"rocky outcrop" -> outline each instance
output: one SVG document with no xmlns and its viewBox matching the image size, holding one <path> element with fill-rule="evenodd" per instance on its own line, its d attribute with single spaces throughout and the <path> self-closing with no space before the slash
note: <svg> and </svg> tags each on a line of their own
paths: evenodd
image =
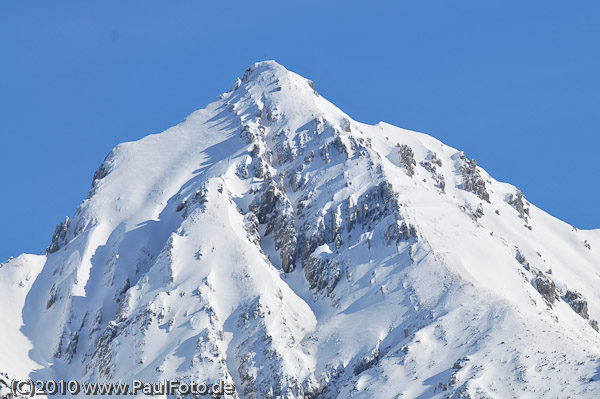
<svg viewBox="0 0 600 399">
<path fill-rule="evenodd" d="M 482 218 L 484 214 L 484 212 L 482 204 L 479 204 L 475 209 L 474 207 L 470 202 L 466 202 L 465 205 L 462 205 L 458 207 L 469 216 L 474 222 L 478 222 L 478 219 Z"/>
<path fill-rule="evenodd" d="M 292 272 L 295 266 L 295 260 L 297 239 L 298 235 L 294 226 L 295 224 L 294 211 L 291 203 L 285 194 L 282 182 L 276 183 L 270 175 L 266 176 L 262 186 L 260 198 L 251 204 L 250 208 L 256 215 L 259 223 L 266 224 L 265 235 L 273 234 L 275 248 L 280 254 L 282 270 L 286 272 Z"/>
<path fill-rule="evenodd" d="M 527 270 L 531 269 L 529 263 L 525 257 L 519 249 L 517 249 L 516 252 L 516 260 Z"/>
<path fill-rule="evenodd" d="M 261 239 L 259 229 L 259 222 L 257 216 L 252 212 L 248 212 L 244 217 L 244 225 L 246 229 L 247 233 L 247 238 L 253 243 L 259 247 Z"/>
<path fill-rule="evenodd" d="M 406 170 L 407 175 L 411 177 L 414 176 L 415 171 L 414 167 L 416 166 L 416 162 L 414 158 L 414 153 L 411 147 L 405 144 L 398 144 L 398 153 L 400 160 L 402 164 Z"/>
<path fill-rule="evenodd" d="M 442 174 L 437 172 L 437 167 L 442 167 L 442 160 L 438 159 L 436 153 L 431 153 L 429 159 L 424 160 L 420 162 L 420 165 L 426 169 L 427 171 L 431 173 L 433 178 L 441 192 L 444 193 L 445 191 L 445 182 L 444 178 Z"/>
<path fill-rule="evenodd" d="M 313 91 L 313 93 L 317 96 L 319 96 L 318 92 L 316 91 L 314 82 L 309 80 L 307 82 L 309 86 Z"/>
<path fill-rule="evenodd" d="M 289 182 L 293 192 L 295 192 L 303 188 L 306 183 L 307 183 L 307 179 L 305 175 L 304 177 L 300 171 L 295 171 L 297 172 L 292 173 L 290 177 L 290 181 Z"/>
<path fill-rule="evenodd" d="M 588 302 L 583 295 L 576 291 L 572 290 L 568 290 L 564 296 L 564 301 L 580 316 L 584 319 L 588 320 L 588 324 L 598 333 L 599 329 L 598 321 L 589 318 L 588 307 Z"/>
<path fill-rule="evenodd" d="M 412 225 L 408 224 L 405 221 L 397 220 L 389 226 L 384 236 L 386 240 L 386 244 L 390 245 L 393 243 L 398 245 L 400 241 L 407 241 L 413 238 L 416 240 L 418 240 L 416 228 Z"/>
<path fill-rule="evenodd" d="M 189 198 L 180 203 L 176 209 L 176 211 L 184 210 L 183 214 L 183 218 L 186 219 L 190 215 L 192 211 L 198 207 L 202 207 L 207 201 L 207 197 L 208 191 L 205 184 L 200 189 L 196 190 L 196 192 Z"/>
<path fill-rule="evenodd" d="M 351 132 L 351 126 L 350 122 L 347 118 L 343 118 L 342 121 L 342 127 L 343 131 L 347 132 Z"/>
<path fill-rule="evenodd" d="M 237 165 L 236 171 L 236 175 L 242 179 L 246 179 L 247 178 L 249 174 L 248 164 L 245 159 Z"/>
<path fill-rule="evenodd" d="M 338 262 L 335 258 L 321 257 L 311 257 L 305 262 L 304 273 L 306 278 L 310 285 L 310 288 L 318 292 L 326 289 L 327 295 L 331 294 L 341 277 L 341 270 Z"/>
<path fill-rule="evenodd" d="M 47 254 L 51 254 L 56 252 L 67 244 L 68 240 L 67 239 L 68 234 L 70 225 L 70 221 L 67 215 L 64 222 L 60 222 L 56 227 L 50 244 L 46 250 Z"/>
<path fill-rule="evenodd" d="M 566 301 L 572 309 L 584 319 L 589 319 L 588 309 L 588 305 L 587 301 L 578 291 L 568 290 L 564 297 Z"/>
<path fill-rule="evenodd" d="M 546 301 L 550 305 L 554 304 L 557 296 L 556 291 L 556 287 L 554 281 L 547 276 L 540 272 L 538 272 L 537 276 L 533 280 L 533 285 Z"/>
<path fill-rule="evenodd" d="M 329 251 L 338 251 L 349 240 L 351 235 L 374 229 L 381 223 L 386 223 L 385 237 L 387 245 L 397 244 L 402 240 L 417 239 L 417 229 L 402 219 L 399 212 L 400 207 L 397 198 L 390 183 L 386 181 L 382 181 L 376 186 L 366 191 L 359 198 L 348 197 L 335 207 L 331 207 L 325 212 L 316 211 L 317 224 L 304 223 L 300 229 L 296 254 L 304 269 L 305 276 L 311 287 L 317 291 L 326 290 L 328 294 L 332 292 L 340 278 L 344 266 L 332 255 L 320 254 L 316 256 L 312 255 L 319 246 L 326 245 Z"/>
<path fill-rule="evenodd" d="M 525 197 L 521 191 L 517 189 L 517 193 L 515 195 L 509 194 L 506 200 L 512 207 L 516 209 L 519 214 L 519 217 L 526 219 L 529 217 L 529 209 L 525 206 L 529 204 L 526 200 Z"/>
<path fill-rule="evenodd" d="M 91 198 L 96 192 L 99 187 L 102 180 L 111 172 L 113 160 L 117 152 L 118 146 L 107 155 L 102 163 L 99 167 L 95 172 L 93 176 L 91 189 L 88 193 L 87 198 Z"/>
<path fill-rule="evenodd" d="M 468 160 L 463 152 L 459 152 L 459 157 L 462 163 L 458 170 L 461 172 L 463 179 L 463 183 L 458 187 L 466 191 L 472 192 L 478 196 L 481 199 L 489 203 L 489 194 L 487 191 L 485 181 L 481 175 L 477 166 L 477 163 L 475 159 Z"/>
<path fill-rule="evenodd" d="M 346 160 L 350 158 L 350 150 L 343 141 L 340 135 L 338 133 L 332 143 L 334 148 L 336 149 L 338 153 L 344 156 Z"/>
</svg>

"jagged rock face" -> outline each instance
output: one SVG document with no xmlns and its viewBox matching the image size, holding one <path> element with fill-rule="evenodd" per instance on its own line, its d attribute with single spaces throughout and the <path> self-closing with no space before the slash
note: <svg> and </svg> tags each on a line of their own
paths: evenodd
<svg viewBox="0 0 600 399">
<path fill-rule="evenodd" d="M 416 162 L 414 159 L 414 154 L 412 149 L 407 145 L 403 144 L 398 146 L 398 151 L 402 163 L 406 169 L 407 174 L 411 177 L 414 176 L 414 169 Z"/>
<path fill-rule="evenodd" d="M 588 308 L 588 304 L 584 297 L 579 293 L 575 291 L 568 290 L 566 294 L 565 293 L 565 298 L 567 302 L 575 312 L 585 319 L 589 319 Z"/>
<path fill-rule="evenodd" d="M 524 266 L 525 266 L 526 269 L 529 270 L 529 263 L 523 254 L 517 248 L 516 254 L 516 258 L 519 263 Z"/>
<path fill-rule="evenodd" d="M 431 173 L 432 177 L 436 182 L 438 186 L 442 193 L 445 193 L 445 180 L 443 174 L 437 172 L 437 168 L 442 166 L 442 160 L 438 159 L 436 154 L 432 152 L 430 159 L 426 159 L 420 162 L 420 165 L 424 167 L 427 171 Z"/>
<path fill-rule="evenodd" d="M 554 304 L 556 297 L 556 287 L 554 282 L 548 277 L 540 273 L 533 281 L 534 285 L 538 291 L 542 296 L 549 304 Z"/>
<path fill-rule="evenodd" d="M 57 251 L 64 246 L 67 242 L 67 237 L 70 225 L 69 217 L 66 217 L 65 222 L 60 222 L 55 229 L 55 231 L 52 237 L 51 243 L 47 249 L 47 253 L 51 254 Z"/>
<path fill-rule="evenodd" d="M 0 348 L 0 371 L 18 359 L 26 359 L 17 372 L 35 378 L 157 381 L 174 378 L 198 381 L 226 380 L 235 384 L 238 398 L 419 398 L 597 397 L 600 388 L 594 377 L 600 364 L 600 336 L 596 320 L 600 315 L 598 232 L 575 230 L 529 204 L 515 187 L 494 180 L 472 159 L 430 137 L 382 123 L 372 126 L 356 122 L 316 93 L 313 83 L 270 61 L 251 66 L 230 90 L 171 130 L 114 148 L 95 175 L 89 197 L 79 206 L 73 219 L 59 225 L 45 256 L 24 255 L 0 265 L 0 308 L 7 323 L 0 339 L 16 345 Z"/>
<path fill-rule="evenodd" d="M 294 268 L 297 238 L 297 233 L 294 227 L 295 221 L 293 208 L 289 200 L 283 191 L 284 185 L 277 186 L 270 175 L 264 179 L 261 196 L 258 205 L 252 206 L 257 214 L 258 222 L 266 225 L 265 235 L 273 234 L 276 251 L 279 251 L 282 269 L 286 272 L 291 272 Z"/>
<path fill-rule="evenodd" d="M 463 177 L 462 189 L 473 193 L 483 200 L 489 202 L 489 194 L 486 188 L 486 184 L 477 167 L 477 163 L 475 159 L 468 160 L 464 154 L 465 153 L 460 153 L 460 157 L 462 164 L 459 169 Z"/>
<path fill-rule="evenodd" d="M 526 203 L 528 204 L 523 194 L 519 189 L 515 195 L 511 194 L 508 195 L 507 202 L 516 209 L 520 217 L 527 220 L 527 217 L 529 217 L 529 208 L 526 208 Z"/>
</svg>

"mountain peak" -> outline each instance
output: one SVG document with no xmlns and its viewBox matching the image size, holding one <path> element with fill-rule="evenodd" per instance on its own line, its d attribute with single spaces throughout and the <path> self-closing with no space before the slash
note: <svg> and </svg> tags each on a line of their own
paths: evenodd
<svg viewBox="0 0 600 399">
<path fill-rule="evenodd" d="M 243 75 L 242 80 L 245 81 L 251 81 L 260 78 L 275 78 L 285 76 L 293 73 L 285 68 L 285 67 L 273 60 L 266 60 L 264 61 L 256 62 L 251 66 L 247 68 Z"/>
<path fill-rule="evenodd" d="M 11 365 L 2 359 L 26 359 L 16 371 L 30 370 L 32 379 L 122 380 L 160 381 L 170 379 L 234 382 L 239 398 L 273 398 L 458 397 L 517 397 L 540 391 L 546 397 L 597 397 L 600 387 L 596 377 L 600 364 L 600 336 L 597 332 L 600 315 L 599 233 L 577 230 L 534 207 L 516 187 L 496 181 L 471 158 L 429 136 L 382 123 L 373 126 L 356 122 L 318 94 L 311 82 L 271 60 L 252 65 L 228 92 L 168 131 L 115 147 L 94 176 L 93 189 L 74 216 L 58 226 L 45 256 L 23 256 L 0 265 L 0 304 L 7 304 L 0 341 L 19 344 L 0 360 L 0 382 Z"/>
<path fill-rule="evenodd" d="M 313 82 L 295 73 L 290 71 L 280 64 L 272 60 L 268 60 L 255 63 L 246 69 L 242 77 L 237 79 L 232 90 L 233 91 L 243 85 L 256 88 L 254 90 L 262 90 L 266 93 L 272 90 L 279 91 L 283 89 L 288 89 L 300 86 L 304 87 L 308 84 L 314 90 Z"/>
<path fill-rule="evenodd" d="M 289 72 L 285 67 L 274 60 L 263 60 L 265 61 L 260 61 L 256 62 L 251 66 L 247 69 L 258 71 L 259 70 L 266 71 L 264 70 L 278 71 L 284 73 Z"/>
</svg>

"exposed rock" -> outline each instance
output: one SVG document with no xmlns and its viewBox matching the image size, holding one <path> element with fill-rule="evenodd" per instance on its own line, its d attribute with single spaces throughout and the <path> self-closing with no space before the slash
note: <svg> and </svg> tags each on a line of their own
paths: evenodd
<svg viewBox="0 0 600 399">
<path fill-rule="evenodd" d="M 70 222 L 70 221 L 67 215 L 64 222 L 60 222 L 56 227 L 54 233 L 52 237 L 51 243 L 46 250 L 47 253 L 50 254 L 55 252 L 66 245 L 68 241 L 67 238 Z"/>
<path fill-rule="evenodd" d="M 484 214 L 483 208 L 481 203 L 475 210 L 473 213 L 474 218 L 477 219 L 481 218 Z"/>
<path fill-rule="evenodd" d="M 106 177 L 107 176 L 109 171 L 106 163 L 102 163 L 99 168 L 95 172 L 93 176 L 93 181 L 92 186 L 94 186 L 97 181 L 102 179 Z"/>
<path fill-rule="evenodd" d="M 295 171 L 297 172 L 291 174 L 290 178 L 290 182 L 289 182 L 293 192 L 295 192 L 299 190 L 303 187 L 306 182 L 305 178 L 302 175 L 299 171 Z"/>
<path fill-rule="evenodd" d="M 100 166 L 94 173 L 92 182 L 92 186 L 88 194 L 87 198 L 91 198 L 95 193 L 99 187 L 101 181 L 110 173 L 111 169 L 112 161 L 116 153 L 117 149 L 115 148 L 109 152 Z"/>
<path fill-rule="evenodd" d="M 99 186 L 101 180 L 105 178 L 108 175 L 109 171 L 107 166 L 106 163 L 104 163 L 100 165 L 99 169 L 95 172 L 93 177 L 92 186 L 88 194 L 88 198 L 91 198 L 97 190 Z"/>
<path fill-rule="evenodd" d="M 465 159 L 465 162 L 459 168 L 459 169 L 463 176 L 463 182 L 460 188 L 466 191 L 472 192 L 480 198 L 485 201 L 489 203 L 489 193 L 487 192 L 486 185 L 484 180 L 481 176 L 479 171 L 477 167 L 477 163 L 475 159 L 470 159 L 472 160 Z M 461 160 L 464 156 L 464 153 L 461 154 Z"/>
<path fill-rule="evenodd" d="M 242 81 L 241 82 L 240 78 L 236 78 L 235 82 L 234 83 L 230 89 L 229 92 L 232 92 L 238 89 L 241 85 Z"/>
<path fill-rule="evenodd" d="M 236 175 L 242 179 L 246 179 L 247 178 L 249 174 L 248 165 L 244 159 L 243 161 L 239 163 L 236 169 Z"/>
<path fill-rule="evenodd" d="M 293 271 L 296 251 L 297 237 L 297 233 L 294 227 L 295 221 L 293 207 L 284 192 L 270 176 L 267 176 L 262 186 L 261 195 L 258 203 L 254 202 L 251 206 L 251 210 L 255 212 L 260 223 L 266 225 L 265 235 L 273 234 L 275 245 L 275 249 L 279 252 L 282 264 L 282 268 L 285 272 L 289 272 Z"/>
<path fill-rule="evenodd" d="M 351 127 L 350 122 L 347 118 L 343 118 L 342 121 L 342 129 L 346 132 L 351 132 Z"/>
<path fill-rule="evenodd" d="M 258 158 L 254 164 L 254 173 L 257 178 L 261 178 L 265 176 L 266 163 L 261 156 L 260 158 Z"/>
<path fill-rule="evenodd" d="M 252 212 L 248 212 L 244 217 L 244 224 L 247 232 L 247 236 L 249 240 L 255 244 L 255 245 L 260 246 L 260 241 L 259 222 L 257 216 Z"/>
<path fill-rule="evenodd" d="M 540 272 L 533 280 L 533 285 L 546 301 L 549 304 L 553 304 L 556 298 L 556 287 L 554 281 Z"/>
<path fill-rule="evenodd" d="M 376 365 L 379 361 L 380 355 L 379 342 L 376 347 L 357 364 L 355 365 L 354 370 L 354 375 L 358 375 Z"/>
<path fill-rule="evenodd" d="M 204 185 L 194 193 L 192 197 L 184 201 L 182 204 L 184 203 L 183 207 L 184 211 L 183 216 L 184 219 L 188 217 L 191 212 L 195 209 L 195 206 L 203 206 L 207 201 L 206 197 L 208 192 L 206 185 Z"/>
<path fill-rule="evenodd" d="M 529 263 L 525 257 L 523 255 L 520 250 L 517 249 L 516 254 L 516 258 L 519 263 L 524 266 L 525 269 L 528 270 L 530 269 L 529 264 Z"/>
<path fill-rule="evenodd" d="M 184 209 L 187 205 L 187 200 L 184 200 L 184 201 L 178 204 L 176 208 L 176 212 L 179 212 Z"/>
<path fill-rule="evenodd" d="M 312 161 L 314 157 L 314 151 L 310 150 L 312 151 L 304 158 L 304 163 L 306 164 L 310 164 Z"/>
<path fill-rule="evenodd" d="M 416 228 L 413 226 L 408 224 L 404 221 L 397 220 L 389 226 L 385 234 L 386 244 L 389 245 L 392 243 L 398 244 L 401 241 L 407 241 L 412 238 L 418 240 Z"/>
<path fill-rule="evenodd" d="M 431 173 L 433 178 L 436 182 L 438 187 L 443 194 L 445 191 L 445 182 L 444 178 L 442 174 L 437 172 L 437 167 L 442 167 L 442 160 L 438 159 L 436 154 L 432 153 L 429 160 L 424 160 L 420 162 L 420 165 L 424 167 L 427 171 Z"/>
<path fill-rule="evenodd" d="M 266 116 L 266 123 L 271 124 L 278 121 L 280 116 L 279 110 L 277 108 L 273 108 L 269 106 L 268 106 L 266 107 L 265 108 L 266 112 L 264 113 Z"/>
<path fill-rule="evenodd" d="M 414 158 L 414 153 L 411 147 L 407 145 L 403 144 L 402 145 L 398 144 L 398 153 L 400 157 L 400 161 L 404 166 L 409 177 L 413 177 L 415 172 L 414 167 L 416 166 L 416 162 Z"/>
<path fill-rule="evenodd" d="M 288 141 L 281 141 L 276 145 L 274 153 L 275 153 L 275 157 L 279 165 L 283 165 L 294 160 L 297 155 L 296 148 L 291 145 Z"/>
<path fill-rule="evenodd" d="M 568 290 L 564 297 L 566 301 L 572 309 L 584 319 L 589 319 L 588 309 L 588 305 L 587 301 L 578 291 Z"/>
<path fill-rule="evenodd" d="M 260 119 L 258 119 L 258 127 L 252 127 L 249 125 L 243 125 L 240 131 L 240 137 L 244 138 L 248 143 L 256 143 L 262 140 L 264 140 L 265 136 L 265 127 L 260 123 Z"/>
<path fill-rule="evenodd" d="M 459 208 L 465 212 L 466 214 L 470 216 L 472 220 L 476 222 L 479 219 L 484 215 L 483 207 L 481 203 L 474 210 L 472 204 L 468 202 L 463 206 L 459 206 Z"/>
<path fill-rule="evenodd" d="M 462 369 L 467 363 L 470 359 L 470 358 L 465 356 L 457 360 L 452 367 L 453 369 L 458 370 Z"/>
<path fill-rule="evenodd" d="M 363 194 L 358 200 L 356 204 L 350 199 L 347 200 L 345 205 L 346 211 L 346 223 L 347 231 L 350 231 L 356 223 L 364 226 L 372 226 L 384 217 L 392 214 L 398 210 L 399 206 L 393 188 L 389 182 L 382 182 Z"/>
<path fill-rule="evenodd" d="M 394 215 L 395 223 L 391 223 L 387 228 L 386 237 L 388 245 L 399 240 L 417 239 L 417 233 L 414 227 L 402 221 L 398 211 L 399 205 L 390 183 L 384 180 L 376 186 L 362 194 L 358 199 L 348 198 L 336 207 L 330 209 L 323 215 L 318 216 L 318 224 L 303 224 L 300 230 L 297 247 L 297 257 L 302 263 L 306 277 L 312 287 L 318 290 L 326 288 L 330 293 L 340 277 L 339 263 L 332 263 L 323 255 L 316 257 L 311 256 L 317 247 L 326 243 L 332 248 L 339 249 L 345 237 L 356 229 L 360 231 L 367 231 L 372 229 L 386 217 Z M 308 201 L 300 199 L 299 204 Z"/>
<path fill-rule="evenodd" d="M 526 219 L 529 215 L 529 208 L 525 208 L 526 202 L 525 198 L 522 192 L 519 189 L 516 194 L 517 195 L 509 194 L 506 201 L 514 208 L 516 209 L 519 214 L 520 218 Z"/>
<path fill-rule="evenodd" d="M 344 143 L 339 135 L 337 135 L 333 142 L 334 149 L 335 148 L 338 152 L 339 153 L 345 155 L 345 159 L 349 159 L 350 157 L 350 152 L 349 150 Z"/>
<path fill-rule="evenodd" d="M 327 164 L 330 162 L 330 156 L 327 145 L 323 145 L 321 148 L 320 154 L 323 161 Z"/>
<path fill-rule="evenodd" d="M 341 271 L 337 259 L 333 258 L 327 259 L 323 257 L 310 257 L 304 267 L 304 273 L 306 278 L 310 285 L 311 289 L 318 291 L 325 289 L 328 295 L 333 291 L 340 279 L 341 275 Z"/>
<path fill-rule="evenodd" d="M 318 92 L 316 91 L 314 82 L 309 80 L 307 81 L 309 86 L 313 91 L 313 93 L 317 96 L 319 96 Z"/>
</svg>

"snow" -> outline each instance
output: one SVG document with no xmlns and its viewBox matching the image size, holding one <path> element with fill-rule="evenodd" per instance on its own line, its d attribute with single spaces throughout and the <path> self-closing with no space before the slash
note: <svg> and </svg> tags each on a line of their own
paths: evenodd
<svg viewBox="0 0 600 399">
<path fill-rule="evenodd" d="M 28 351 L 33 347 L 31 341 L 19 331 L 23 323 L 21 312 L 28 292 L 43 266 L 46 259 L 45 256 L 23 254 L 0 265 L 0 306 L 4 322 L 0 324 L 0 364 L 0 371 L 9 372 L 14 377 L 27 377 L 31 371 L 41 367 L 29 358 Z"/>
<path fill-rule="evenodd" d="M 460 152 L 431 137 L 381 122 L 373 126 L 355 121 L 315 92 L 309 81 L 271 61 L 254 64 L 229 91 L 170 130 L 117 146 L 103 162 L 108 174 L 98 179 L 70 222 L 66 244 L 48 256 L 23 255 L 0 266 L 1 341 L 0 370 L 11 375 L 96 381 L 139 379 L 154 381 L 175 377 L 209 381 L 225 378 L 235 383 L 240 397 L 331 398 L 417 398 L 597 397 L 599 393 L 600 337 L 589 322 L 600 319 L 600 230 L 577 230 L 525 201 L 523 215 L 508 199 L 518 188 L 495 180 Z M 577 291 L 587 300 L 590 321 L 578 315 L 563 298 L 568 289 Z M 554 303 L 547 303 L 533 283 L 539 275 L 552 280 L 557 288 Z M 467 177 L 484 186 L 489 198 L 464 183 Z M 286 273 L 284 260 L 292 252 L 295 263 Z"/>
</svg>

